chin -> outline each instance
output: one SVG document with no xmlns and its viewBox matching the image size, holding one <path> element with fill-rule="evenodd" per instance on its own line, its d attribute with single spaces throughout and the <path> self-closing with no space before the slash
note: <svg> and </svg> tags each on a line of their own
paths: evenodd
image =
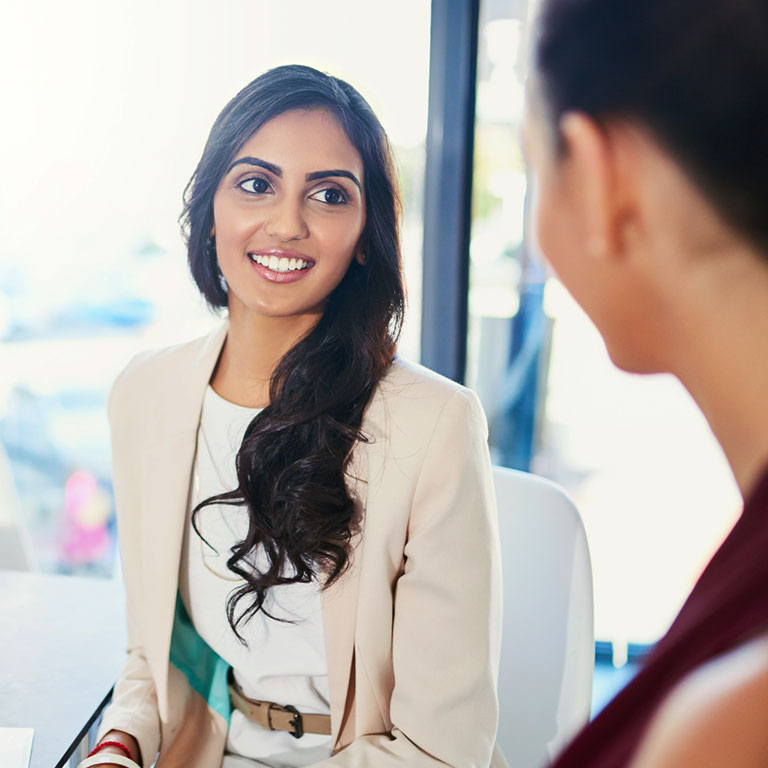
<svg viewBox="0 0 768 768">
<path fill-rule="evenodd" d="M 230 312 L 235 305 L 238 311 L 270 318 L 290 317 L 301 313 L 308 302 L 299 300 L 299 297 L 276 296 L 248 290 L 234 291 L 230 284 L 229 295 Z"/>
<path fill-rule="evenodd" d="M 639 374 L 656 374 L 666 372 L 666 370 L 652 360 L 649 355 L 645 355 L 624 345 L 615 344 L 604 341 L 609 357 L 614 365 L 621 370 L 628 373 Z"/>
</svg>

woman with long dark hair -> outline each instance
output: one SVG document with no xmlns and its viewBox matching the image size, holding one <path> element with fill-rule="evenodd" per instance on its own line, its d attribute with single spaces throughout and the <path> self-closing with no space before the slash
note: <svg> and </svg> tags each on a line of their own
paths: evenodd
<svg viewBox="0 0 768 768">
<path fill-rule="evenodd" d="M 185 195 L 182 219 L 192 277 L 211 308 L 227 311 L 222 325 L 201 339 L 136 356 L 118 376 L 107 400 L 112 436 L 115 495 L 127 599 L 128 658 L 98 732 L 99 749 L 82 764 L 149 766 L 185 766 L 487 766 L 492 761 L 497 721 L 496 679 L 500 628 L 499 558 L 485 419 L 475 394 L 395 355 L 404 306 L 399 239 L 400 208 L 392 155 L 385 133 L 369 106 L 349 84 L 308 67 L 288 66 L 271 70 L 245 87 L 219 114 Z"/>
<path fill-rule="evenodd" d="M 768 765 L 768 431 L 768 257 L 768 133 L 768 5 L 761 0 L 542 0 L 533 54 L 524 140 L 535 187 L 536 231 L 542 251 L 601 332 L 614 363 L 632 372 L 670 372 L 677 376 L 704 412 L 726 455 L 745 500 L 743 514 L 701 576 L 668 632 L 657 644 L 639 673 L 559 757 L 556 768 L 703 768 L 708 767 L 749 768 Z M 652 482 L 639 467 L 638 482 Z"/>
</svg>

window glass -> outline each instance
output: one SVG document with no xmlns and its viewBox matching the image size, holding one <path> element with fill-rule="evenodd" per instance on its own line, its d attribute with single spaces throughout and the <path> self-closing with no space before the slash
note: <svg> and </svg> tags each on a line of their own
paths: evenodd
<svg viewBox="0 0 768 768">
<path fill-rule="evenodd" d="M 104 407 L 109 384 L 131 355 L 140 350 L 186 340 L 208 331 L 217 321 L 204 307 L 188 275 L 177 222 L 183 189 L 200 156 L 209 128 L 221 108 L 241 87 L 269 67 L 289 63 L 308 64 L 348 80 L 370 101 L 394 144 L 405 196 L 404 249 L 410 304 L 401 347 L 403 354 L 418 360 L 422 228 L 421 223 L 428 84 L 430 3 L 426 0 L 395 0 L 385 5 L 342 0 L 331 5 L 300 0 L 284 3 L 125 0 L 120 2 L 33 0 L 7 4 L 0 33 L 0 69 L 3 73 L 4 133 L 0 153 L 4 182 L 0 189 L 0 567 L 37 566 L 46 571 L 109 574 L 114 568 L 114 524 L 108 427 Z"/>
<path fill-rule="evenodd" d="M 594 566 L 596 638 L 613 642 L 617 663 L 626 655 L 627 642 L 652 643 L 666 630 L 701 570 L 740 512 L 740 498 L 724 458 L 702 415 L 678 382 L 669 376 L 640 377 L 621 372 L 612 365 L 596 329 L 543 264 L 525 232 L 526 179 L 519 143 L 529 7 L 525 2 L 487 0 L 481 4 L 471 246 L 470 317 L 467 381 L 477 389 L 489 416 L 493 459 L 498 463 L 543 474 L 564 486 L 575 500 L 585 523 Z"/>
</svg>

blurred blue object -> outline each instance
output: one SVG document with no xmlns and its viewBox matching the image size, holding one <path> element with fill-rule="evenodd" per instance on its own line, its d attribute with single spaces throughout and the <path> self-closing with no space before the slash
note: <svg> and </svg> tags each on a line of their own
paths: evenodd
<svg viewBox="0 0 768 768">
<path fill-rule="evenodd" d="M 524 471 L 530 471 L 535 445 L 536 423 L 541 385 L 541 358 L 551 332 L 550 324 L 543 310 L 544 282 L 532 282 L 521 285 L 519 310 L 511 320 L 512 325 L 510 357 L 503 385 L 503 398 L 500 408 L 500 416 L 497 426 L 497 460 L 501 465 Z"/>
<path fill-rule="evenodd" d="M 85 330 L 103 332 L 111 332 L 115 327 L 130 328 L 147 324 L 153 320 L 155 312 L 155 307 L 151 302 L 138 298 L 124 298 L 104 304 L 86 304 L 72 305 L 64 308 L 51 318 L 53 327 L 58 328 L 65 327 L 69 333 Z"/>
<path fill-rule="evenodd" d="M 103 336 L 118 329 L 134 332 L 136 328 L 153 322 L 156 317 L 157 286 L 162 284 L 163 268 L 171 257 L 150 240 L 141 240 L 124 260 L 82 265 L 80 269 L 57 273 L 55 281 L 43 280 L 33 265 L 17 265 L 0 270 L 0 340 L 15 341 L 50 338 L 69 338 Z"/>
</svg>

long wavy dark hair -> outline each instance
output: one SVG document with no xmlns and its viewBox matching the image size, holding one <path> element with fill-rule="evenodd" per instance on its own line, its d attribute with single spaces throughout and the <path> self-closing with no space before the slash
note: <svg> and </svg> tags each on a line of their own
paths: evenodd
<svg viewBox="0 0 768 768">
<path fill-rule="evenodd" d="M 238 488 L 200 502 L 193 510 L 192 521 L 197 533 L 196 516 L 204 506 L 216 503 L 247 506 L 250 524 L 246 538 L 233 546 L 226 566 L 246 582 L 230 594 L 227 604 L 228 621 L 239 640 L 246 644 L 237 627 L 260 611 L 273 618 L 264 604 L 270 586 L 312 581 L 324 574 L 323 588 L 337 580 L 349 563 L 349 544 L 356 529 L 355 505 L 344 480 L 355 444 L 369 439 L 360 431 L 364 412 L 379 382 L 393 360 L 405 308 L 399 233 L 401 206 L 391 148 L 381 124 L 364 98 L 350 84 L 306 66 L 291 65 L 273 68 L 247 85 L 226 105 L 214 123 L 198 165 L 185 190 L 181 220 L 192 277 L 212 310 L 227 307 L 227 292 L 209 236 L 213 225 L 213 196 L 227 168 L 245 142 L 266 122 L 288 110 L 320 108 L 333 114 L 363 159 L 366 220 L 360 243 L 366 264 L 353 260 L 345 276 L 327 299 L 323 314 L 313 329 L 284 355 L 271 376 L 269 405 L 256 415 L 246 429 L 236 460 Z M 258 570 L 254 555 L 262 546 L 269 568 Z M 236 617 L 237 603 L 248 595 L 251 603 Z"/>
</svg>

